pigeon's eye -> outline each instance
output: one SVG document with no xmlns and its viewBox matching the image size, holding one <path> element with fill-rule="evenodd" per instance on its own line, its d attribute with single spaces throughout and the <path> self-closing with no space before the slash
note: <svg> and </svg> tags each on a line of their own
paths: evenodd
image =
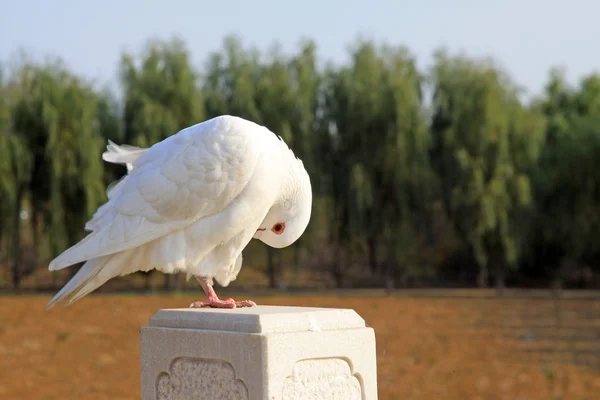
<svg viewBox="0 0 600 400">
<path fill-rule="evenodd" d="M 278 235 L 282 234 L 284 232 L 285 228 L 285 223 L 283 222 L 278 222 L 271 228 L 272 232 Z"/>
</svg>

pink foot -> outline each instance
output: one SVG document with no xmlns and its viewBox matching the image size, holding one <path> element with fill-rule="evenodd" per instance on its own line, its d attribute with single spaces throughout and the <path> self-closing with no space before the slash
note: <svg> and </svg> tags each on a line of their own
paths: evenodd
<svg viewBox="0 0 600 400">
<path fill-rule="evenodd" d="M 257 306 L 256 303 L 250 300 L 236 301 L 231 298 L 224 300 L 219 299 L 211 285 L 208 284 L 204 278 L 197 278 L 206 294 L 209 300 L 205 301 L 199 301 L 193 302 L 190 306 L 190 308 L 200 308 L 204 307 L 217 308 L 228 308 L 249 307 L 253 307 Z"/>
<path fill-rule="evenodd" d="M 193 302 L 190 306 L 190 308 L 200 308 L 204 307 L 217 308 L 228 308 L 251 307 L 255 307 L 256 303 L 250 300 L 236 301 L 230 298 L 224 300 L 218 299 L 210 299 L 207 301 L 199 301 Z"/>
</svg>

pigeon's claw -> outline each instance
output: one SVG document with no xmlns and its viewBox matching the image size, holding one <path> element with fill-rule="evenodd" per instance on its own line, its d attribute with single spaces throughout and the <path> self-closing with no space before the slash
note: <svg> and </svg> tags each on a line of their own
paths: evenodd
<svg viewBox="0 0 600 400">
<path fill-rule="evenodd" d="M 241 301 L 235 301 L 236 307 L 256 307 L 257 305 L 254 301 L 250 300 L 243 300 Z"/>
<path fill-rule="evenodd" d="M 236 308 L 236 305 L 234 301 L 228 301 L 232 299 L 223 300 L 217 299 L 216 300 L 200 301 L 196 301 L 190 304 L 190 308 L 201 308 L 205 307 L 216 308 Z"/>
<path fill-rule="evenodd" d="M 257 306 L 255 302 L 248 300 L 236 301 L 231 298 L 224 300 L 218 299 L 210 299 L 206 301 L 196 301 L 190 304 L 190 308 L 201 308 L 205 307 L 216 308 L 234 308 L 249 307 L 253 307 Z"/>
<path fill-rule="evenodd" d="M 258 305 L 250 300 L 235 301 L 234 299 L 230 298 L 223 300 L 219 299 L 212 286 L 207 283 L 206 279 L 198 277 L 197 278 L 208 298 L 208 301 L 197 301 L 190 304 L 190 308 L 200 308 L 204 307 L 219 308 L 227 308 L 250 307 L 254 307 Z"/>
</svg>

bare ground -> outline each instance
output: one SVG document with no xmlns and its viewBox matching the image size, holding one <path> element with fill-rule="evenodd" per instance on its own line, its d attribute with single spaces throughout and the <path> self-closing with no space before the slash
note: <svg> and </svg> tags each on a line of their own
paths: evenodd
<svg viewBox="0 0 600 400">
<path fill-rule="evenodd" d="M 354 308 L 375 329 L 377 342 L 379 399 L 457 399 L 506 400 L 545 399 L 597 399 L 600 392 L 600 299 L 528 299 L 374 297 L 304 295 L 252 298 L 261 304 Z M 51 296 L 15 297 L 0 297 L 0 399 L 139 399 L 139 330 L 158 309 L 185 307 L 196 298 L 190 293 L 183 296 L 90 296 L 67 308 L 59 308 L 46 312 L 43 308 Z"/>
</svg>

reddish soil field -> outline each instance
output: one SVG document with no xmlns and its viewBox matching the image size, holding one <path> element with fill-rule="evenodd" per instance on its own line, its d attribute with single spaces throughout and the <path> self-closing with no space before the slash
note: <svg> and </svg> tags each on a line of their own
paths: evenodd
<svg viewBox="0 0 600 400">
<path fill-rule="evenodd" d="M 600 398 L 600 300 L 407 298 L 373 297 L 290 296 L 286 297 L 253 297 L 260 304 L 353 308 L 375 329 L 377 342 L 379 399 L 470 399 L 492 400 L 559 399 L 590 400 Z M 50 297 L 0 297 L 0 399 L 139 399 L 139 330 L 158 309 L 185 307 L 195 298 L 187 296 L 90 296 L 67 308 L 59 308 L 46 312 L 44 307 Z"/>
</svg>

